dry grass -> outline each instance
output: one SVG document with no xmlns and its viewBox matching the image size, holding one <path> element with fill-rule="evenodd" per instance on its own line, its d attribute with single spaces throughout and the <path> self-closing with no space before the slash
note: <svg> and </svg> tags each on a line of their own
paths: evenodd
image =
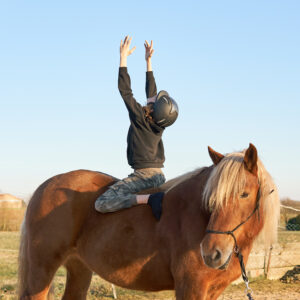
<svg viewBox="0 0 300 300">
<path fill-rule="evenodd" d="M 0 231 L 16 231 L 20 230 L 20 227 L 23 220 L 24 215 L 26 208 L 0 208 Z"/>
</svg>

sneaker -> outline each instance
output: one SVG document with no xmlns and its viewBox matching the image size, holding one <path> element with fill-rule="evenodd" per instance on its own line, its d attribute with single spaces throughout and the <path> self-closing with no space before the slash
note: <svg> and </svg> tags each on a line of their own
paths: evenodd
<svg viewBox="0 0 300 300">
<path fill-rule="evenodd" d="M 151 207 L 154 217 L 159 221 L 162 213 L 162 201 L 164 196 L 164 192 L 159 192 L 157 193 L 151 194 L 149 197 L 148 202 L 147 204 Z"/>
</svg>

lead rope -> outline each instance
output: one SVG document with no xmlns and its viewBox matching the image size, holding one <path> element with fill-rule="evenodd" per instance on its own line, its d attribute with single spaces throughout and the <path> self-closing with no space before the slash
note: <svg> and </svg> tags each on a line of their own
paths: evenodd
<svg viewBox="0 0 300 300">
<path fill-rule="evenodd" d="M 245 264 L 244 266 L 243 256 L 237 244 L 236 238 L 233 233 L 239 226 L 234 229 L 235 230 L 223 232 L 217 231 L 207 230 L 207 233 L 224 234 L 231 235 L 234 240 L 234 245 L 235 243 L 234 250 L 234 251 L 236 255 L 238 258 L 240 265 L 242 278 L 244 282 L 246 287 L 245 289 L 245 293 L 249 300 L 254 300 L 254 298 L 252 296 L 252 290 L 249 286 L 249 281 L 248 277 L 246 273 Z"/>
<path fill-rule="evenodd" d="M 252 290 L 249 286 L 249 280 L 247 276 L 243 259 L 243 256 L 237 247 L 237 253 L 235 249 L 235 252 L 239 260 L 240 265 L 242 273 L 242 277 L 246 287 L 245 292 L 245 293 L 249 300 L 254 300 L 254 298 L 252 296 Z"/>
</svg>

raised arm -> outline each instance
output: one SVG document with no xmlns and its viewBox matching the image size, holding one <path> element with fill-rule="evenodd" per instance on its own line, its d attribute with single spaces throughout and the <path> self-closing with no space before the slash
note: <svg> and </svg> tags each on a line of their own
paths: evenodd
<svg viewBox="0 0 300 300">
<path fill-rule="evenodd" d="M 123 43 L 123 40 L 121 40 L 120 47 L 120 67 L 127 67 L 127 57 L 133 53 L 135 51 L 136 47 L 134 47 L 131 49 L 130 50 L 130 46 L 132 38 L 133 37 L 126 36 Z"/>
<path fill-rule="evenodd" d="M 130 77 L 127 71 L 127 58 L 136 48 L 135 46 L 130 50 L 131 37 L 130 39 L 129 36 L 126 36 L 124 42 L 121 39 L 120 50 L 120 64 L 118 81 L 118 85 L 119 91 L 122 97 L 129 112 L 130 119 L 139 118 L 141 115 L 142 109 L 140 104 L 136 101 L 133 95 L 131 88 L 131 82 Z"/>
<path fill-rule="evenodd" d="M 147 66 L 147 71 L 152 71 L 152 64 L 151 59 L 154 52 L 153 46 L 153 42 L 151 39 L 151 43 L 150 46 L 147 40 L 146 40 L 144 44 L 145 48 L 145 58 Z"/>
<path fill-rule="evenodd" d="M 146 78 L 146 89 L 147 103 L 151 102 L 155 102 L 157 93 L 157 90 L 155 80 L 153 74 L 152 67 L 152 63 L 151 59 L 154 52 L 153 46 L 153 42 L 152 40 L 150 46 L 147 40 L 146 40 L 144 44 L 145 48 L 145 58 L 147 67 Z"/>
</svg>

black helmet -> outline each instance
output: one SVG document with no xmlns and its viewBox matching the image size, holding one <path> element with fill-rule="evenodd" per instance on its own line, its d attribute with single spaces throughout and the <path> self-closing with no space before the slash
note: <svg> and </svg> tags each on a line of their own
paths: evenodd
<svg viewBox="0 0 300 300">
<path fill-rule="evenodd" d="M 155 123 L 161 127 L 166 127 L 172 125 L 176 120 L 178 116 L 178 106 L 174 99 L 171 98 L 167 92 L 162 90 L 158 93 L 153 109 L 153 118 Z"/>
</svg>

